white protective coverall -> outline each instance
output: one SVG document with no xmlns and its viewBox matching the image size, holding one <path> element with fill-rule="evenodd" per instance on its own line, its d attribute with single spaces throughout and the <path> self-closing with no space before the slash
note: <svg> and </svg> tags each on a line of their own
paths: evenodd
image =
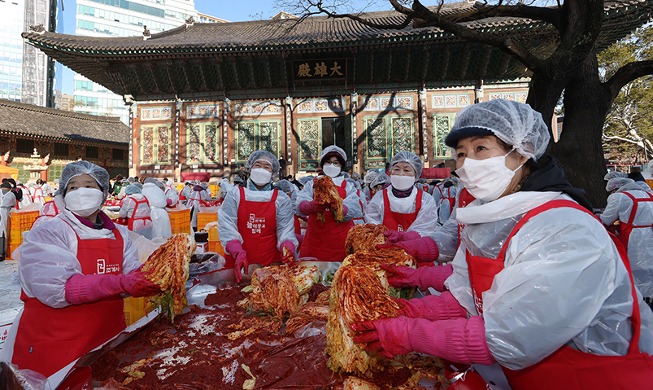
<svg viewBox="0 0 653 390">
<path fill-rule="evenodd" d="M 167 199 L 163 191 L 154 183 L 145 183 L 143 186 L 142 193 L 149 201 L 151 212 L 151 217 L 153 225 L 152 230 L 152 238 L 160 237 L 165 239 L 170 238 L 172 234 L 170 221 L 168 213 L 165 209 L 167 203 Z"/>
<path fill-rule="evenodd" d="M 243 240 L 241 235 L 238 230 L 238 210 L 240 203 L 240 186 L 234 186 L 227 195 L 218 212 L 218 230 L 221 243 L 224 248 L 231 240 L 236 240 L 242 244 Z M 275 202 L 276 210 L 276 224 L 277 248 L 280 250 L 281 243 L 285 241 L 291 241 L 297 248 L 298 244 L 294 230 L 294 216 L 293 205 L 289 197 L 284 191 L 278 190 L 278 195 Z M 248 201 L 257 202 L 269 202 L 273 194 L 273 190 L 261 191 L 255 191 L 248 188 L 250 183 L 248 179 L 248 187 L 245 188 L 245 196 Z M 248 256 L 255 256 L 255 254 L 248 254 Z"/>
<path fill-rule="evenodd" d="M 653 201 L 639 202 L 633 222 L 633 229 L 628 240 L 628 255 L 636 285 L 644 297 L 653 297 Z M 600 217 L 604 225 L 610 225 L 619 220 L 622 224 L 628 222 L 634 205 L 633 201 L 626 193 L 636 198 L 649 199 L 648 192 L 642 190 L 637 183 L 631 183 L 623 186 L 616 192 L 608 197 L 606 208 Z"/>
<path fill-rule="evenodd" d="M 149 239 L 152 239 L 152 230 L 153 226 L 151 218 L 151 209 L 145 202 L 141 203 L 142 200 L 146 199 L 142 194 L 139 193 L 135 194 L 126 195 L 119 212 L 119 217 L 124 218 L 133 219 L 133 231 L 144 236 Z M 138 201 L 138 208 L 136 206 Z"/>
<path fill-rule="evenodd" d="M 533 365 L 549 355 L 565 344 L 578 350 L 598 355 L 623 355 L 627 352 L 631 336 L 630 317 L 632 310 L 631 287 L 627 271 L 607 231 L 589 213 L 569 208 L 558 208 L 544 211 L 527 222 L 510 241 L 505 256 L 504 269 L 496 275 L 490 289 L 483 294 L 483 314 L 487 344 L 492 355 L 500 364 L 512 369 L 519 369 Z M 496 258 L 508 234 L 526 212 L 553 199 L 572 199 L 558 192 L 518 192 L 487 203 L 477 200 L 466 207 L 456 210 L 458 222 L 465 223 L 460 246 L 453 261 L 454 272 L 444 283 L 458 301 L 471 315 L 478 314 L 473 299 L 465 254 L 468 250 L 471 255 Z M 641 326 L 640 348 L 642 352 L 653 353 L 653 313 L 638 294 L 640 300 Z"/>
<path fill-rule="evenodd" d="M 10 211 L 15 207 L 16 201 L 15 195 L 10 191 L 6 191 L 0 190 L 0 234 L 5 237 L 2 241 L 3 247 L 0 248 L 0 254 L 5 254 L 6 248 L 6 240 L 8 235 L 7 228 Z"/>
<path fill-rule="evenodd" d="M 436 228 L 437 224 L 435 203 L 431 195 L 425 192 L 422 195 L 422 204 L 415 220 L 405 231 L 413 231 L 424 237 Z M 375 195 L 369 202 L 365 211 L 364 218 L 366 223 L 383 224 L 385 203 L 384 198 L 384 191 L 378 191 Z M 407 198 L 397 198 L 392 192 L 389 186 L 388 195 L 391 211 L 403 214 L 415 213 L 416 197 L 419 190 L 414 186 L 411 193 Z"/>
</svg>

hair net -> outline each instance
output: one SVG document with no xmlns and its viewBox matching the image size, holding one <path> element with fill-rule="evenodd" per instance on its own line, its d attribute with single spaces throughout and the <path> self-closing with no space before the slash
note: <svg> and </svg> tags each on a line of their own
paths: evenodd
<svg viewBox="0 0 653 390">
<path fill-rule="evenodd" d="M 293 192 L 297 189 L 296 186 L 289 181 L 285 179 L 281 180 L 277 181 L 279 182 L 274 183 L 274 187 L 285 192 L 285 193 L 289 193 Z"/>
<path fill-rule="evenodd" d="M 374 179 L 379 175 L 379 172 L 375 170 L 373 170 L 366 173 L 363 180 L 365 184 L 371 184 Z"/>
<path fill-rule="evenodd" d="M 244 168 L 249 172 L 254 164 L 258 160 L 264 160 L 269 162 L 272 166 L 272 175 L 274 176 L 279 174 L 280 167 L 278 159 L 274 155 L 268 151 L 264 150 L 257 150 L 252 153 L 249 157 L 247 162 Z"/>
<path fill-rule="evenodd" d="M 616 171 L 612 171 L 607 173 L 606 174 L 603 179 L 607 181 L 614 178 L 623 178 L 627 177 L 627 174 L 623 172 Z"/>
<path fill-rule="evenodd" d="M 380 173 L 371 181 L 370 186 L 373 187 L 374 187 L 378 185 L 388 183 L 390 182 L 390 178 L 384 173 Z"/>
<path fill-rule="evenodd" d="M 544 154 L 548 146 L 550 135 L 546 124 L 542 118 L 541 114 L 525 104 L 503 99 L 496 99 L 472 105 L 464 109 L 457 115 L 453 126 L 444 143 L 455 149 L 459 140 L 467 137 L 487 135 L 492 134 L 504 142 L 514 147 L 521 155 L 536 160 Z"/>
<path fill-rule="evenodd" d="M 109 180 L 110 178 L 107 170 L 95 164 L 84 160 L 81 160 L 70 163 L 64 167 L 61 176 L 58 189 L 55 194 L 65 196 L 66 192 L 66 188 L 70 180 L 75 177 L 86 174 L 94 178 L 99 185 L 104 194 L 104 200 L 107 197 L 110 185 Z"/>
<path fill-rule="evenodd" d="M 147 178 L 146 180 L 145 178 L 144 184 L 148 183 L 149 182 L 153 183 L 159 188 L 165 192 L 165 187 L 164 183 L 160 181 L 155 179 L 152 181 L 148 181 L 148 179 L 153 179 L 151 178 Z"/>
<path fill-rule="evenodd" d="M 141 188 L 134 184 L 129 184 L 125 189 L 125 193 L 128 195 L 138 194 L 142 192 L 141 189 Z"/>
<path fill-rule="evenodd" d="M 145 178 L 143 184 L 152 183 L 156 183 L 158 180 L 156 178 L 148 177 L 149 178 Z"/>
<path fill-rule="evenodd" d="M 335 145 L 330 145 L 323 149 L 320 156 L 320 166 L 323 166 L 325 158 L 335 155 L 339 160 L 342 166 L 344 167 L 347 161 L 347 157 L 345 151 L 341 148 Z"/>
<path fill-rule="evenodd" d="M 300 183 L 304 186 L 310 181 L 311 181 L 315 178 L 312 176 L 306 176 L 298 179 L 299 183 Z"/>
<path fill-rule="evenodd" d="M 415 154 L 411 152 L 405 151 L 401 151 L 395 155 L 392 159 L 390 163 L 391 168 L 399 162 L 405 162 L 410 164 L 413 168 L 415 172 L 415 177 L 418 178 L 421 176 L 423 165 L 422 160 Z"/>
<path fill-rule="evenodd" d="M 634 183 L 634 180 L 631 179 L 626 177 L 618 177 L 608 180 L 606 187 L 607 192 L 608 191 L 612 191 L 616 189 L 618 189 L 625 185 L 630 183 Z"/>
<path fill-rule="evenodd" d="M 136 182 L 132 184 L 136 186 L 140 189 L 142 189 L 143 185 L 143 184 L 139 182 Z"/>
</svg>

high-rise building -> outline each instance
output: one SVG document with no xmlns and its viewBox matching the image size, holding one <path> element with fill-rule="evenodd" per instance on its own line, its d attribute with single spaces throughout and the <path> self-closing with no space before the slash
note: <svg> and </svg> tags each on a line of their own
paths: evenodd
<svg viewBox="0 0 653 390">
<path fill-rule="evenodd" d="M 25 0 L 12 0 L 10 1 L 0 2 L 0 12 L 3 16 L 3 23 L 0 23 L 0 39 L 3 43 L 0 47 L 0 98 L 16 101 L 21 101 L 22 81 L 23 41 L 21 35 L 24 25 Z"/>
<path fill-rule="evenodd" d="M 0 47 L 0 98 L 42 106 L 53 106 L 53 93 L 54 63 L 41 51 L 30 45 L 24 44 L 20 34 L 33 26 L 40 26 L 43 30 L 56 31 L 57 0 L 7 0 L 0 2 L 0 13 L 3 17 L 3 22 L 0 26 L 0 41 L 4 43 Z"/>
<path fill-rule="evenodd" d="M 75 34 L 96 37 L 121 37 L 142 35 L 146 28 L 152 34 L 178 27 L 191 17 L 197 19 L 197 12 L 194 6 L 194 0 L 76 0 L 76 21 Z M 121 96 L 114 94 L 101 85 L 92 82 L 80 75 L 74 74 L 74 111 L 84 113 L 98 115 L 119 116 L 124 123 L 128 123 L 128 110 Z"/>
</svg>

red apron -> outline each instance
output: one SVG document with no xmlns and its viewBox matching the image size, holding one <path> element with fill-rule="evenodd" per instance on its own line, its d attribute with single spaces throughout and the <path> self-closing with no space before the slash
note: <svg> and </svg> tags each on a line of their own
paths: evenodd
<svg viewBox="0 0 653 390">
<path fill-rule="evenodd" d="M 125 323 L 122 298 L 107 299 L 99 302 L 68 306 L 63 308 L 53 308 L 42 303 L 37 298 L 30 298 L 23 291 L 20 298 L 24 303 L 24 310 L 21 316 L 14 347 L 12 362 L 22 369 L 34 370 L 48 377 L 83 355 L 115 336 L 125 328 Z M 122 274 L 123 256 L 123 240 L 118 229 L 113 228 L 114 238 L 81 240 L 77 235 L 78 246 L 77 257 L 84 275 L 99 274 Z"/>
<path fill-rule="evenodd" d="M 319 261 L 341 262 L 346 257 L 345 248 L 345 242 L 348 232 L 354 225 L 353 221 L 347 221 L 339 223 L 335 221 L 330 211 L 328 209 L 324 211 L 325 223 L 318 221 L 316 213 L 308 216 L 308 224 L 305 236 L 300 249 L 300 258 L 315 258 Z M 343 180 L 341 186 L 337 187 L 338 193 L 342 199 L 346 199 L 346 187 L 347 181 Z"/>
<path fill-rule="evenodd" d="M 624 356 L 602 356 L 585 353 L 571 348 L 567 346 L 563 346 L 543 360 L 533 366 L 520 370 L 511 370 L 504 367 L 504 372 L 513 390 L 589 389 L 639 389 L 650 388 L 653 384 L 653 357 L 639 351 L 638 344 L 641 330 L 639 305 L 631 270 L 624 247 L 613 236 L 613 240 L 628 271 L 634 300 L 631 319 L 633 334 L 628 354 Z M 593 216 L 589 211 L 576 203 L 568 200 L 555 200 L 546 203 L 528 212 L 517 224 L 510 233 L 496 259 L 473 256 L 468 252 L 466 257 L 474 301 L 479 312 L 482 313 L 482 293 L 490 289 L 495 276 L 504 268 L 504 257 L 510 240 L 529 219 L 542 212 L 559 207 L 567 207 L 581 210 Z"/>
<path fill-rule="evenodd" d="M 259 264 L 266 266 L 272 263 L 281 261 L 281 255 L 277 247 L 276 214 L 276 200 L 278 196 L 278 190 L 274 190 L 270 201 L 266 202 L 248 201 L 245 196 L 245 190 L 243 186 L 239 187 L 240 195 L 239 208 L 238 206 L 237 225 L 238 231 L 243 240 L 242 248 L 246 251 L 249 264 Z M 234 268 L 235 262 L 232 256 L 226 253 L 226 268 Z"/>
<path fill-rule="evenodd" d="M 647 192 L 646 191 L 647 198 L 636 198 L 631 194 L 627 192 L 622 192 L 622 194 L 627 195 L 633 202 L 633 206 L 630 213 L 628 221 L 624 223 L 620 223 L 619 228 L 619 239 L 623 245 L 627 248 L 630 235 L 634 228 L 653 228 L 653 225 L 635 225 L 633 224 L 637 211 L 639 202 L 653 202 L 653 195 Z"/>
<path fill-rule="evenodd" d="M 135 203 L 134 208 L 132 211 L 132 215 L 128 219 L 128 226 L 129 230 L 134 231 L 134 222 L 138 220 L 149 221 L 147 220 L 151 221 L 151 217 L 150 216 L 142 217 L 136 217 L 136 213 L 138 209 L 140 204 L 147 204 L 149 208 L 149 202 L 145 196 L 141 199 L 137 199 L 133 197 L 131 197 L 134 201 Z M 144 225 L 146 224 L 145 222 Z"/>
<path fill-rule="evenodd" d="M 464 208 L 476 199 L 472 196 L 466 188 L 462 188 L 458 196 L 458 201 L 457 208 Z M 461 236 L 462 231 L 464 227 L 464 224 L 458 222 L 458 246 L 460 246 Z"/>
<path fill-rule="evenodd" d="M 422 204 L 422 198 L 424 191 L 418 189 L 415 201 L 415 211 L 412 213 L 406 213 L 406 214 L 394 212 L 391 210 L 388 192 L 390 188 L 383 190 L 384 204 L 384 216 L 382 224 L 391 230 L 404 231 L 408 229 L 416 219 Z"/>
</svg>

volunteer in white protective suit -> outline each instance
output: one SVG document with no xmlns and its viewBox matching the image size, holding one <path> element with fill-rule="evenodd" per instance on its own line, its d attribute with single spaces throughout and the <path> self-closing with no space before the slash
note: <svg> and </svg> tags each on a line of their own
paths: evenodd
<svg viewBox="0 0 653 390">
<path fill-rule="evenodd" d="M 602 222 L 606 225 L 611 225 L 619 220 L 619 239 L 626 247 L 636 285 L 650 305 L 653 300 L 653 194 L 640 187 L 640 183 L 628 178 L 614 178 L 609 180 L 605 189 L 612 194 L 607 198 L 607 205 L 600 217 Z"/>
<path fill-rule="evenodd" d="M 651 388 L 653 371 L 653 314 L 631 282 L 632 278 L 618 249 L 600 222 L 596 220 L 581 192 L 568 184 L 562 171 L 545 152 L 550 138 L 547 127 L 540 114 L 526 104 L 498 99 L 471 106 L 460 112 L 445 142 L 455 150 L 457 175 L 476 200 L 466 207 L 457 209 L 457 220 L 465 224 L 459 248 L 453 262 L 453 273 L 445 282 L 450 292 L 400 302 L 402 315 L 395 318 L 353 323 L 354 342 L 367 343 L 367 349 L 389 356 L 415 351 L 441 357 L 457 363 L 473 364 L 486 379 L 492 377 L 495 384 L 507 380 L 512 390 L 565 389 L 630 389 Z M 389 267 L 389 281 L 394 287 L 429 282 L 419 274 L 424 267 L 416 271 L 401 267 Z M 505 383 L 497 388 L 506 389 Z"/>
<path fill-rule="evenodd" d="M 167 203 L 167 199 L 163 191 L 164 187 L 163 183 L 154 178 L 145 178 L 143 186 L 142 193 L 147 199 L 151 208 L 152 230 L 152 238 L 160 237 L 161 238 L 167 239 L 172 236 L 171 226 L 168 213 L 165 209 Z"/>
<path fill-rule="evenodd" d="M 7 235 L 8 237 L 7 224 L 11 209 L 15 207 L 16 201 L 15 196 L 11 190 L 11 184 L 6 181 L 0 184 L 0 237 L 1 244 L 0 247 L 0 261 L 3 261 L 7 255 L 6 251 L 7 249 Z"/>
<path fill-rule="evenodd" d="M 364 217 L 366 223 L 379 224 L 385 225 L 388 229 L 384 234 L 389 243 L 400 247 L 419 261 L 435 261 L 438 256 L 438 249 L 435 242 L 426 235 L 435 229 L 437 224 L 435 203 L 431 195 L 416 186 L 416 179 L 421 175 L 423 166 L 421 159 L 412 152 L 402 151 L 394 156 L 390 163 L 390 186 L 376 193 L 367 206 Z"/>
<path fill-rule="evenodd" d="M 142 235 L 148 239 L 152 239 L 152 233 L 153 225 L 151 217 L 151 209 L 147 198 L 143 195 L 140 187 L 136 184 L 131 184 L 124 188 L 126 196 L 123 200 L 119 213 L 119 218 L 126 218 L 127 220 L 129 230 Z"/>
<path fill-rule="evenodd" d="M 7 341 L 0 352 L 0 360 L 13 363 L 20 369 L 33 370 L 49 378 L 50 388 L 55 389 L 75 360 L 115 336 L 125 328 L 123 309 L 123 295 L 145 296 L 157 293 L 161 290 L 143 276 L 137 254 L 126 227 L 116 225 L 100 209 L 107 197 L 109 186 L 109 175 L 105 169 L 86 161 L 77 161 L 67 165 L 63 170 L 59 189 L 55 197 L 61 211 L 56 217 L 48 219 L 25 234 L 25 240 L 19 248 L 20 253 L 19 270 L 24 308 L 14 322 Z"/>
<path fill-rule="evenodd" d="M 221 243 L 226 251 L 227 268 L 233 267 L 236 281 L 240 282 L 242 278 L 242 269 L 247 274 L 249 265 L 254 264 L 269 265 L 274 262 L 281 262 L 292 265 L 296 259 L 296 249 L 298 245 L 293 228 L 293 207 L 289 198 L 284 192 L 272 188 L 272 178 L 278 175 L 280 167 L 278 160 L 272 153 L 259 149 L 250 155 L 245 167 L 249 174 L 246 187 L 237 186 L 229 192 L 218 212 L 218 229 Z"/>
</svg>

